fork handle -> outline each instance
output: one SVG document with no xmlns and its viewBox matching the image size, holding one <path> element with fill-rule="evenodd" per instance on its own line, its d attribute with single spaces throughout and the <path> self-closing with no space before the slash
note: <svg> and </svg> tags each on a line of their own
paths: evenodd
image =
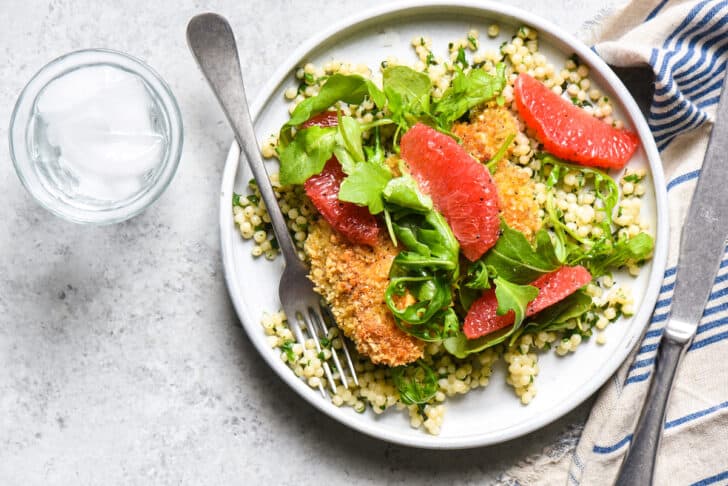
<svg viewBox="0 0 728 486">
<path fill-rule="evenodd" d="M 665 332 L 660 342 L 656 358 L 655 367 L 642 410 L 627 454 L 620 468 L 616 482 L 616 486 L 640 486 L 653 484 L 654 469 L 659 445 L 664 425 L 667 404 L 679 361 L 689 343 L 679 342 Z"/>
<path fill-rule="evenodd" d="M 260 153 L 247 101 L 235 38 L 230 25 L 224 17 L 213 13 L 204 13 L 191 18 L 187 28 L 187 42 L 200 68 L 212 89 L 232 128 L 236 139 L 243 152 L 256 181 L 270 218 L 281 251 L 288 265 L 298 261 L 296 249 L 277 201 Z"/>
</svg>

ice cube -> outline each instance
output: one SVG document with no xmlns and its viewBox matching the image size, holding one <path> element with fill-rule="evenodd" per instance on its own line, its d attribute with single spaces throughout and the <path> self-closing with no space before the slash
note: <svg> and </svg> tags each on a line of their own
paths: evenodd
<svg viewBox="0 0 728 486">
<path fill-rule="evenodd" d="M 134 74 L 109 65 L 98 65 L 71 72 L 50 82 L 39 95 L 35 105 L 36 122 L 41 129 L 38 133 L 46 140 L 36 140 L 37 145 L 51 145 L 56 151 L 43 151 L 43 157 L 56 156 L 58 160 L 44 160 L 44 163 L 58 163 L 78 181 L 76 193 L 92 198 L 104 200 L 116 200 L 128 198 L 142 190 L 149 175 L 163 160 L 167 141 L 166 130 L 159 122 L 162 118 L 157 103 L 142 79 Z"/>
</svg>

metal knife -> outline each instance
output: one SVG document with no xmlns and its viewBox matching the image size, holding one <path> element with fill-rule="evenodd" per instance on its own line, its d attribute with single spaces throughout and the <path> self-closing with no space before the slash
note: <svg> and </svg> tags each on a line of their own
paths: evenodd
<svg viewBox="0 0 728 486">
<path fill-rule="evenodd" d="M 728 91 L 724 82 L 714 124 L 698 182 L 682 230 L 675 286 L 673 294 L 671 311 L 656 356 L 655 369 L 639 419 L 629 449 L 620 469 L 616 483 L 620 486 L 645 486 L 653 483 L 654 468 L 659 444 L 665 420 L 665 414 L 671 388 L 681 357 L 692 342 L 723 256 L 728 236 L 728 204 L 724 194 L 728 186 Z"/>
</svg>

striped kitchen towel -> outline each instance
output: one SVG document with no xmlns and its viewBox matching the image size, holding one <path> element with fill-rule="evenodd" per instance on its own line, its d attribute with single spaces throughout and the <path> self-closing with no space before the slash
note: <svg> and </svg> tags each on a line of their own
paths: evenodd
<svg viewBox="0 0 728 486">
<path fill-rule="evenodd" d="M 567 485 L 600 485 L 613 483 L 631 439 L 631 435 L 652 374 L 656 350 L 669 312 L 675 279 L 680 231 L 697 180 L 715 114 L 728 56 L 728 0 L 633 0 L 600 25 L 593 43 L 595 51 L 610 64 L 623 67 L 649 63 L 656 75 L 655 93 L 649 109 L 648 120 L 662 157 L 666 175 L 671 221 L 671 236 L 668 265 L 651 322 L 641 342 L 609 383 L 600 391 L 571 460 Z M 655 479 L 657 485 L 691 485 L 728 484 L 728 257 L 726 253 L 693 343 L 681 363 L 668 408 Z"/>
</svg>

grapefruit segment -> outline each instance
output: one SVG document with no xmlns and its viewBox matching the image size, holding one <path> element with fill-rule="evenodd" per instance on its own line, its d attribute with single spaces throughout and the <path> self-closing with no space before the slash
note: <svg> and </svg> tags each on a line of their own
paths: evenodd
<svg viewBox="0 0 728 486">
<path fill-rule="evenodd" d="M 568 267 L 564 266 L 557 270 L 543 275 L 530 284 L 538 288 L 539 292 L 535 299 L 528 304 L 526 311 L 526 316 L 531 316 L 569 296 L 577 290 L 590 282 L 592 278 L 588 270 L 581 266 Z M 480 298 L 472 304 L 466 316 L 463 328 L 463 332 L 468 339 L 473 339 L 481 337 L 511 325 L 514 321 L 514 312 L 512 311 L 500 316 L 496 312 L 498 305 L 494 288 L 485 291 Z"/>
<path fill-rule="evenodd" d="M 336 158 L 332 157 L 327 162 L 322 172 L 310 177 L 304 184 L 305 192 L 319 212 L 329 224 L 351 242 L 373 246 L 378 242 L 379 226 L 376 219 L 366 208 L 353 203 L 340 201 L 338 195 L 341 184 L 346 176 Z M 311 118 L 302 124 L 302 128 L 307 128 L 312 126 L 329 127 L 338 125 L 337 111 L 325 111 Z"/>
<path fill-rule="evenodd" d="M 333 127 L 338 125 L 338 115 L 336 111 L 325 111 L 313 116 L 306 121 L 301 124 L 301 129 L 308 128 L 312 126 L 327 127 Z"/>
<path fill-rule="evenodd" d="M 520 114 L 527 126 L 535 131 L 538 139 L 543 145 L 545 150 L 558 157 L 584 165 L 612 169 L 622 169 L 632 156 L 638 145 L 638 138 L 636 134 L 624 129 L 618 129 L 596 118 L 555 93 L 539 81 L 525 73 L 521 73 L 516 80 L 514 86 L 514 100 Z"/>
<path fill-rule="evenodd" d="M 487 168 L 475 160 L 453 139 L 425 125 L 418 123 L 406 132 L 400 141 L 400 154 L 407 164 L 421 191 L 431 196 L 436 209 L 444 216 L 461 246 L 464 255 L 471 261 L 475 261 L 494 245 L 499 235 L 499 203 L 495 185 Z"/>
<path fill-rule="evenodd" d="M 332 157 L 327 162 L 322 172 L 309 178 L 304 184 L 305 192 L 319 212 L 332 227 L 353 243 L 363 244 L 374 246 L 378 241 L 379 228 L 376 218 L 369 212 L 367 208 L 353 203 L 340 201 L 338 195 L 341 184 L 346 176 L 336 158 Z"/>
</svg>

